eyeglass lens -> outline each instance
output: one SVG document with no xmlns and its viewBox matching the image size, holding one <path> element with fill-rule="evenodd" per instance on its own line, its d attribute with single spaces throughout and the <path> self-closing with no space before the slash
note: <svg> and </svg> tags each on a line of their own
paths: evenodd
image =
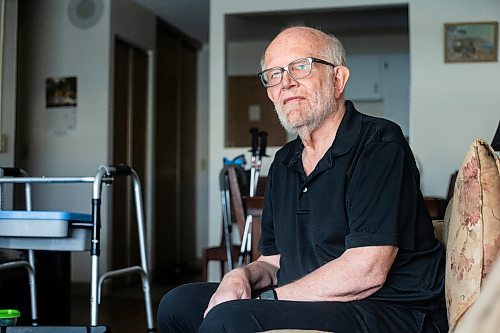
<svg viewBox="0 0 500 333">
<path fill-rule="evenodd" d="M 263 84 L 268 87 L 278 85 L 282 80 L 285 69 L 291 76 L 292 78 L 297 79 L 303 78 L 310 75 L 312 66 L 311 65 L 312 62 L 311 59 L 306 58 L 300 59 L 294 61 L 287 66 L 282 68 L 273 68 L 263 71 L 261 77 Z"/>
</svg>

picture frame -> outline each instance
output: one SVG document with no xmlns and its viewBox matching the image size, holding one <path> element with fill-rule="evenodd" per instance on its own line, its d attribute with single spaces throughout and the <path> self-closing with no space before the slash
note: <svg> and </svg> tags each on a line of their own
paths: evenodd
<svg viewBox="0 0 500 333">
<path fill-rule="evenodd" d="M 498 61 L 498 21 L 485 21 L 483 22 L 471 22 L 445 23 L 444 35 L 445 43 L 445 62 L 449 63 L 460 62 L 493 62 Z"/>
<path fill-rule="evenodd" d="M 74 76 L 70 77 L 52 77 L 46 79 L 46 108 L 69 107 L 76 107 L 77 103 L 77 78 Z"/>
</svg>

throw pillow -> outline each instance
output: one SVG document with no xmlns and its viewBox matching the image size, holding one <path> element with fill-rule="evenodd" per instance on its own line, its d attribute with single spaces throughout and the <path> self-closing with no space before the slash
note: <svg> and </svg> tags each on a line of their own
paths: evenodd
<svg viewBox="0 0 500 333">
<path fill-rule="evenodd" d="M 455 329 L 457 322 L 474 302 L 481 290 L 484 279 L 491 269 L 500 249 L 500 162 L 498 157 L 491 147 L 482 140 L 475 140 L 470 147 L 459 171 L 455 185 L 452 207 L 446 245 L 446 296 L 450 333 Z"/>
</svg>

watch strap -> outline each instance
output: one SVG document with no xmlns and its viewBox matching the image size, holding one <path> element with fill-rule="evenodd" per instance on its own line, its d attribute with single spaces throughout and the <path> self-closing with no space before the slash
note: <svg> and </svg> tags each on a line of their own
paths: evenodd
<svg viewBox="0 0 500 333">
<path fill-rule="evenodd" d="M 263 291 L 259 296 L 259 298 L 265 300 L 277 300 L 277 294 L 274 288 Z"/>
</svg>

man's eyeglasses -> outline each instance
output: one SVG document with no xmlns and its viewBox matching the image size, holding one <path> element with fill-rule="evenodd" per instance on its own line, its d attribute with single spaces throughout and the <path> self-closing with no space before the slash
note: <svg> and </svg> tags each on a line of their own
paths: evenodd
<svg viewBox="0 0 500 333">
<path fill-rule="evenodd" d="M 294 79 L 300 79 L 306 77 L 311 74 L 312 68 L 312 64 L 314 62 L 335 67 L 335 65 L 329 62 L 316 58 L 310 57 L 298 59 L 292 62 L 284 67 L 275 67 L 264 70 L 257 75 L 261 80 L 262 84 L 267 88 L 275 86 L 281 83 L 283 78 L 284 72 L 285 71 Z"/>
</svg>

